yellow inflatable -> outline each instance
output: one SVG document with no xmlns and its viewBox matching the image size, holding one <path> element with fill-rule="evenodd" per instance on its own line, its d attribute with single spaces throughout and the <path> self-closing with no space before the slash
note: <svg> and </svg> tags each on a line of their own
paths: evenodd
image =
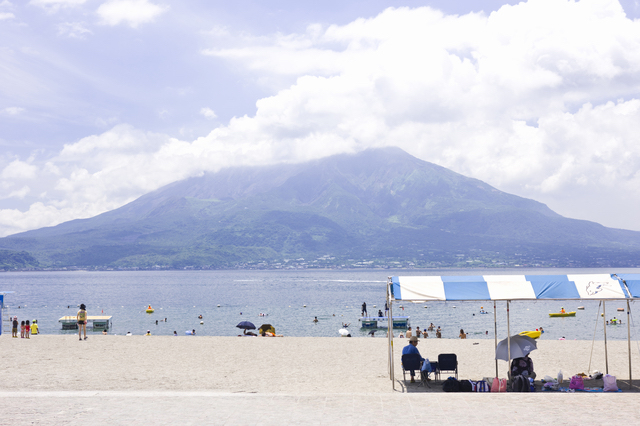
<svg viewBox="0 0 640 426">
<path fill-rule="evenodd" d="M 151 306 L 150 304 L 146 310 L 146 313 L 153 313 L 154 311 L 154 310 Z"/>
<path fill-rule="evenodd" d="M 537 330 L 533 331 L 524 331 L 519 333 L 519 335 L 525 335 L 534 339 L 536 339 L 540 337 L 541 333 L 541 331 Z"/>
</svg>

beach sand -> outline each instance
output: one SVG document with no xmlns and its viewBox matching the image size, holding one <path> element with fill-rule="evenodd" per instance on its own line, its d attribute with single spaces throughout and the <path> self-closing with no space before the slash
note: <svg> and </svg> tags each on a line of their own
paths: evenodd
<svg viewBox="0 0 640 426">
<path fill-rule="evenodd" d="M 3 335 L 0 339 L 2 358 L 0 369 L 3 390 L 153 390 L 249 392 L 310 394 L 317 393 L 388 393 L 393 391 L 388 375 L 387 340 L 383 338 L 323 338 L 299 337 L 265 338 L 261 337 L 135 336 L 91 335 L 87 341 L 79 341 L 75 335 L 39 335 L 27 340 Z M 418 347 L 423 357 L 436 360 L 439 353 L 456 353 L 458 358 L 460 378 L 477 380 L 486 377 L 495 377 L 494 340 L 422 339 Z M 555 377 L 560 369 L 566 378 L 581 372 L 588 373 L 592 341 L 549 341 L 540 339 L 536 350 L 531 353 L 538 379 L 547 375 Z M 608 346 L 609 372 L 621 379 L 629 379 L 627 341 L 609 341 Z M 401 351 L 409 340 L 396 338 L 394 342 L 395 376 L 398 385 L 402 386 Z M 605 372 L 604 344 L 595 341 L 590 370 Z M 640 358 L 637 344 L 632 342 L 633 377 L 640 380 Z M 507 363 L 499 360 L 499 377 L 506 377 Z"/>
<path fill-rule="evenodd" d="M 428 389 L 403 382 L 399 356 L 408 339 L 395 339 L 395 391 L 387 374 L 387 340 L 383 338 L 292 338 L 168 336 L 115 336 L 91 335 L 87 341 L 79 341 L 75 335 L 41 335 L 26 339 L 13 339 L 6 333 L 0 337 L 1 358 L 0 369 L 0 425 L 47 425 L 128 424 L 143 422 L 158 424 L 354 424 L 466 424 L 470 422 L 507 425 L 583 424 L 621 422 L 634 424 L 638 414 L 636 392 L 629 392 L 620 380 L 623 392 L 570 394 L 549 392 L 496 394 L 444 393 L 436 382 Z M 440 353 L 456 353 L 459 359 L 459 378 L 478 379 L 495 376 L 494 344 L 492 340 L 426 339 L 417 345 L 423 356 L 433 359 Z M 531 355 L 539 377 L 556 375 L 561 368 L 565 377 L 587 371 L 591 349 L 591 341 L 542 341 Z M 621 379 L 628 378 L 627 341 L 611 341 L 609 345 L 609 372 Z M 605 372 L 603 342 L 596 342 L 591 368 Z M 632 342 L 633 376 L 640 379 L 640 360 L 637 343 Z M 506 377 L 506 362 L 500 361 L 499 377 Z"/>
</svg>

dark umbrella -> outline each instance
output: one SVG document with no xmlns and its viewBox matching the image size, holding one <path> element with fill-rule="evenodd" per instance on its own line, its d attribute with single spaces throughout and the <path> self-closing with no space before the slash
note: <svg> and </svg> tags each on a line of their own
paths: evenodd
<svg viewBox="0 0 640 426">
<path fill-rule="evenodd" d="M 374 336 L 374 334 L 376 330 L 372 330 L 367 334 Z"/>
<path fill-rule="evenodd" d="M 507 360 L 510 359 L 520 358 L 525 356 L 537 348 L 536 341 L 528 336 L 522 335 L 513 335 L 510 340 L 510 356 L 508 355 L 507 346 L 507 338 L 499 342 L 496 349 L 496 355 L 495 359 Z"/>
<path fill-rule="evenodd" d="M 242 321 L 235 327 L 243 329 L 248 330 L 256 329 L 255 325 L 249 321 Z"/>
</svg>

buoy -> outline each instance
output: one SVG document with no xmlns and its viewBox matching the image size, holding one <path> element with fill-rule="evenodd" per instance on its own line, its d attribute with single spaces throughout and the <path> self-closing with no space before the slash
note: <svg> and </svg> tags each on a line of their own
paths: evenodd
<svg viewBox="0 0 640 426">
<path fill-rule="evenodd" d="M 222 305 L 218 304 L 217 307 L 220 307 Z"/>
<path fill-rule="evenodd" d="M 302 306 L 306 308 L 308 306 L 305 304 Z"/>
<path fill-rule="evenodd" d="M 202 321 L 200 321 L 201 326 L 203 324 L 205 323 Z"/>
</svg>

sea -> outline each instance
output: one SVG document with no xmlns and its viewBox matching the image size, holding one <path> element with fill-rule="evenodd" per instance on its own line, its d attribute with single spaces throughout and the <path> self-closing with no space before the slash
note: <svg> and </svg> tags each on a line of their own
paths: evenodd
<svg viewBox="0 0 640 426">
<path fill-rule="evenodd" d="M 139 336 L 149 331 L 153 335 L 185 335 L 188 331 L 195 330 L 195 336 L 235 336 L 243 332 L 237 325 L 243 321 L 249 321 L 257 327 L 270 323 L 283 336 L 337 337 L 344 324 L 352 337 L 385 338 L 387 329 L 379 329 L 372 336 L 369 329 L 360 327 L 361 305 L 366 302 L 369 315 L 376 315 L 379 309 L 384 312 L 387 277 L 393 275 L 564 274 L 571 273 L 640 273 L 640 269 L 591 269 L 433 270 L 278 270 L 94 271 L 8 272 L 0 274 L 0 291 L 14 291 L 5 296 L 5 315 L 17 315 L 19 320 L 37 319 L 41 334 L 75 334 L 76 331 L 63 330 L 59 318 L 68 315 L 75 316 L 80 304 L 85 304 L 89 315 L 105 315 L 113 317 L 108 334 L 124 335 L 129 332 Z M 637 332 L 633 317 L 636 304 L 632 301 L 630 312 L 626 316 L 626 302 L 606 302 L 606 317 L 601 316 L 603 308 L 599 301 L 515 301 L 510 303 L 510 334 L 544 328 L 542 339 L 603 340 L 605 327 L 608 340 L 627 340 L 627 321 L 631 321 L 631 338 L 637 340 Z M 431 323 L 442 328 L 442 338 L 458 338 L 461 328 L 473 339 L 495 339 L 493 302 L 465 302 L 394 303 L 394 315 L 408 316 L 412 327 L 427 328 Z M 507 337 L 507 302 L 496 302 L 497 338 Z M 566 311 L 577 311 L 576 317 L 552 318 L 547 314 L 560 311 L 563 306 Z M 616 317 L 623 320 L 622 325 L 604 325 L 604 321 Z M 150 314 L 144 312 L 150 304 L 156 311 Z M 393 329 L 396 337 L 405 330 Z M 88 334 L 102 332 L 88 328 Z M 481 309 L 490 314 L 480 314 Z"/>
</svg>

